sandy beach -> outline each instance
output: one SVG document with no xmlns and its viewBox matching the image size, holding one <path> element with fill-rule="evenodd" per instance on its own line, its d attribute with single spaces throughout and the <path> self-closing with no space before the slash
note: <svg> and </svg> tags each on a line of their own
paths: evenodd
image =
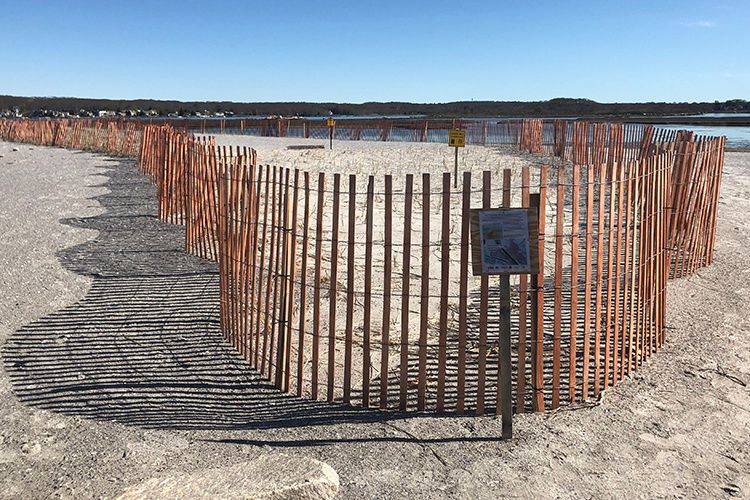
<svg viewBox="0 0 750 500">
<path fill-rule="evenodd" d="M 271 452 L 314 458 L 328 463 L 341 477 L 341 498 L 486 498 L 531 496 L 549 498 L 750 497 L 750 231 L 750 153 L 726 153 L 714 264 L 689 278 L 670 283 L 667 343 L 634 377 L 605 392 L 600 401 L 563 407 L 555 413 L 516 415 L 514 441 L 499 442 L 500 420 L 490 417 L 397 416 L 316 403 L 280 395 L 252 372 L 223 340 L 218 328 L 218 278 L 215 265 L 183 254 L 183 229 L 157 222 L 154 190 L 131 162 L 80 152 L 0 142 L 0 228 L 5 237 L 0 244 L 0 341 L 3 361 L 0 376 L 0 498 L 112 498 L 147 479 L 231 466 Z M 261 163 L 357 175 L 420 173 L 428 168 L 437 187 L 440 172 L 452 169 L 453 151 L 445 145 L 334 141 L 334 149 L 288 150 L 287 145 L 326 143 L 322 141 L 221 136 L 218 144 L 253 146 Z M 495 182 L 503 169 L 537 165 L 543 160 L 497 148 L 467 147 L 462 151 L 459 169 L 492 170 Z M 19 364 L 20 353 L 32 351 L 38 358 Z M 92 355 L 105 355 L 107 363 L 91 363 Z M 23 397 L 29 387 L 44 397 Z"/>
</svg>

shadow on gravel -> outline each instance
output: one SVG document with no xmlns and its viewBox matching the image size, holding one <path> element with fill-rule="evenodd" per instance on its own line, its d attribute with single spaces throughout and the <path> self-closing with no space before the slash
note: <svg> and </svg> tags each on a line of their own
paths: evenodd
<svg viewBox="0 0 750 500">
<path fill-rule="evenodd" d="M 96 197 L 107 212 L 91 218 L 62 220 L 63 224 L 100 231 L 96 239 L 60 252 L 58 257 L 65 268 L 94 278 L 91 290 L 82 301 L 24 327 L 11 336 L 3 350 L 3 362 L 17 397 L 28 406 L 68 414 L 150 428 L 192 429 L 246 429 L 291 427 L 401 418 L 405 415 L 390 414 L 307 401 L 280 393 L 245 364 L 238 354 L 222 339 L 218 322 L 218 275 L 215 263 L 187 255 L 183 250 L 183 227 L 164 224 L 156 219 L 155 189 L 137 172 L 131 162 L 113 161 L 107 173 L 109 193 Z"/>
</svg>

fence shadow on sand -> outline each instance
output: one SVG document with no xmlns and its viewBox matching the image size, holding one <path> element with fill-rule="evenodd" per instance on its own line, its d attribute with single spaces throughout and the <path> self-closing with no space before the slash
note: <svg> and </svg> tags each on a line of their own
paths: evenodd
<svg viewBox="0 0 750 500">
<path fill-rule="evenodd" d="M 406 414 L 380 412 L 304 400 L 281 393 L 249 367 L 221 336 L 218 317 L 219 290 L 217 264 L 185 254 L 183 227 L 160 223 L 156 217 L 156 199 L 152 185 L 128 162 L 114 162 L 107 172 L 109 193 L 95 197 L 107 211 L 91 218 L 64 219 L 63 224 L 100 231 L 94 240 L 60 251 L 58 257 L 65 268 L 94 279 L 91 289 L 83 300 L 21 328 L 11 336 L 2 351 L 3 363 L 17 398 L 31 407 L 90 418 L 150 428 L 191 429 L 251 429 L 289 427 L 406 418 Z"/>
</svg>

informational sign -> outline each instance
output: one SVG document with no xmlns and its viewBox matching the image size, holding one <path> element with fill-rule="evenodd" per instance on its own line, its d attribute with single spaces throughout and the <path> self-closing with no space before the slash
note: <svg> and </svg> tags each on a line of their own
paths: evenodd
<svg viewBox="0 0 750 500">
<path fill-rule="evenodd" d="M 448 145 L 451 147 L 465 147 L 465 131 L 456 129 L 451 129 L 449 132 L 449 140 Z"/>
<path fill-rule="evenodd" d="M 471 215 L 472 258 L 473 275 L 492 274 L 529 274 L 538 272 L 538 217 L 536 208 L 506 208 L 504 209 L 473 209 Z"/>
<path fill-rule="evenodd" d="M 330 127 L 334 127 L 335 125 L 335 120 L 332 118 L 327 118 L 327 126 Z"/>
</svg>

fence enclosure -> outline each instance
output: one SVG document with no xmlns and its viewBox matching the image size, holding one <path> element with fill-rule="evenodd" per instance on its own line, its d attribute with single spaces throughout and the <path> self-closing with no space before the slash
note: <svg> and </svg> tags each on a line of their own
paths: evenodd
<svg viewBox="0 0 750 500">
<path fill-rule="evenodd" d="M 562 400 L 585 399 L 614 384 L 642 363 L 663 342 L 667 259 L 665 236 L 667 212 L 664 200 L 673 153 L 663 153 L 637 163 L 561 168 L 551 173 L 549 168 L 483 173 L 479 180 L 464 172 L 460 191 L 451 191 L 451 174 L 447 173 L 436 183 L 425 173 L 417 184 L 410 173 L 396 190 L 391 176 L 364 178 L 318 175 L 283 168 L 243 167 L 236 162 L 222 163 L 219 179 L 220 265 L 222 273 L 222 328 L 228 338 L 249 361 L 280 388 L 304 396 L 384 408 L 486 412 L 485 408 L 497 408 L 499 277 L 474 278 L 469 271 L 469 210 L 471 206 L 526 205 L 535 195 L 542 200 L 539 242 L 542 271 L 527 281 L 519 277 L 509 278 L 515 329 L 512 340 L 517 411 L 557 408 Z"/>
<path fill-rule="evenodd" d="M 213 138 L 200 139 L 168 125 L 138 125 L 128 122 L 0 121 L 2 138 L 139 156 L 139 167 L 156 185 L 161 220 L 186 226 L 186 251 L 218 262 L 221 331 L 246 360 L 280 389 L 303 397 L 387 409 L 483 414 L 500 412 L 498 359 L 500 294 L 511 295 L 514 411 L 539 411 L 595 396 L 636 370 L 665 340 L 667 278 L 683 277 L 712 262 L 725 138 L 707 138 L 645 126 L 563 121 L 539 121 L 451 123 L 466 128 L 468 141 L 489 144 L 499 140 L 524 152 L 549 156 L 551 165 L 463 173 L 454 191 L 452 175 L 357 176 L 305 171 L 258 164 L 254 150 L 217 147 Z M 539 205 L 539 273 L 531 276 L 473 277 L 469 267 L 469 212 L 471 208 Z M 346 132 L 351 138 L 386 140 L 394 136 L 393 124 L 370 123 L 353 126 Z M 436 129 L 415 122 L 401 124 L 400 134 L 425 142 L 437 137 Z M 276 122 L 276 134 L 296 135 L 295 123 Z M 308 124 L 302 133 L 311 136 L 317 129 Z"/>
</svg>

